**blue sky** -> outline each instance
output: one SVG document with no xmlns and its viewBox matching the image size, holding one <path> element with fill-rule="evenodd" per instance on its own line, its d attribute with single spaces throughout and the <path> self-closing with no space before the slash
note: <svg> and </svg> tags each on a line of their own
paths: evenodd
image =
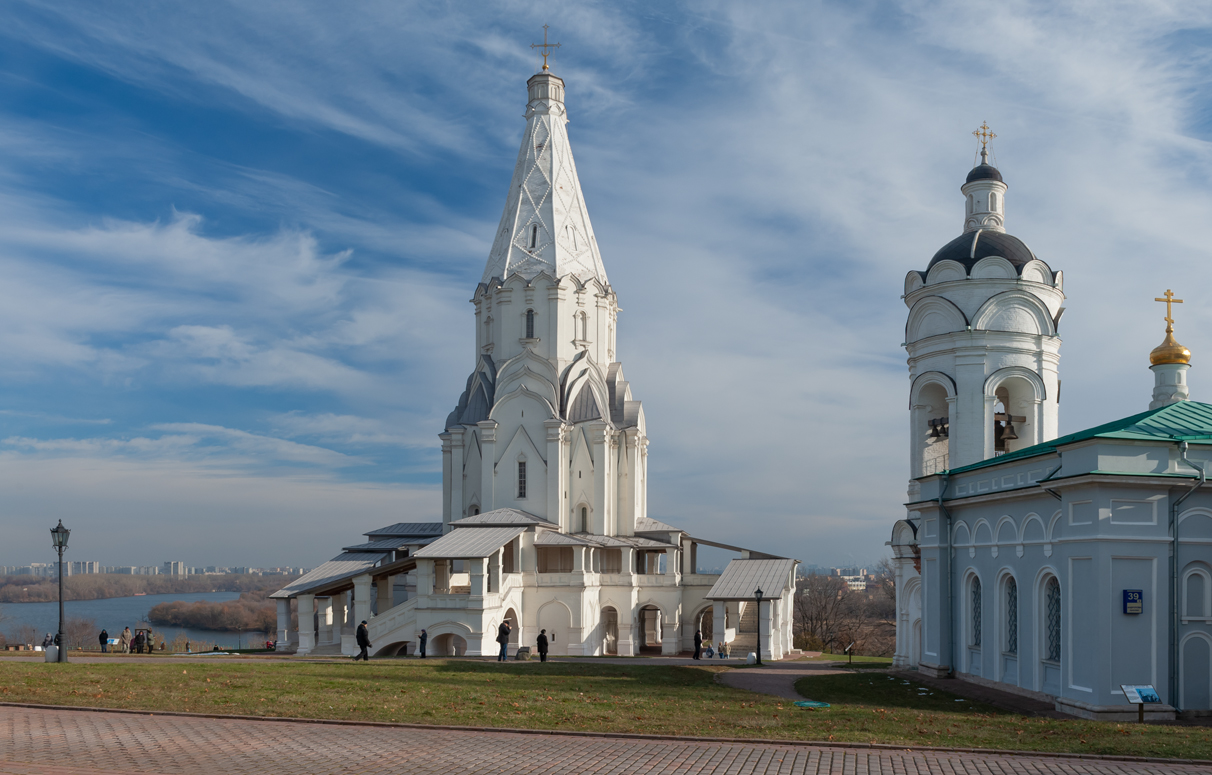
<svg viewBox="0 0 1212 775">
<path fill-rule="evenodd" d="M 1200 366 L 1210 342 L 1209 3 L 879 2 L 464 3 L 420 2 L 0 3 L 0 478 L 0 564 L 48 558 L 48 529 L 60 518 L 74 529 L 71 554 L 108 563 L 318 564 L 361 532 L 390 522 L 440 517 L 439 433 L 473 362 L 471 296 L 487 256 L 524 125 L 525 81 L 539 61 L 528 46 L 551 24 L 555 71 L 567 80 L 573 148 L 604 261 L 622 307 L 618 352 L 650 422 L 650 515 L 709 536 L 821 563 L 877 560 L 905 495 L 907 407 L 902 281 L 962 228 L 961 181 L 974 160 L 973 129 L 986 119 L 999 135 L 993 147 L 1008 184 L 1007 228 L 1065 276 L 1068 311 L 1062 325 L 1062 433 L 1145 409 L 1152 384 L 1146 353 L 1162 339 L 1160 292 L 1171 286 L 1188 302 L 1177 310 L 1179 339 L 1194 351 L 1193 398 L 1212 399 Z"/>
</svg>

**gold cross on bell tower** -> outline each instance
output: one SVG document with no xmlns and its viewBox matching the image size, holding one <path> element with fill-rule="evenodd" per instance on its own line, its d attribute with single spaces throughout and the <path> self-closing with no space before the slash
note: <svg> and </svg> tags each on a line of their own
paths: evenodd
<svg viewBox="0 0 1212 775">
<path fill-rule="evenodd" d="M 991 131 L 986 122 L 982 122 L 981 127 L 971 133 L 980 141 L 982 145 L 980 153 L 982 164 L 987 163 L 987 143 L 998 136 Z"/>
<path fill-rule="evenodd" d="M 548 33 L 549 25 L 543 25 L 544 33 L 544 42 L 541 44 L 531 44 L 531 49 L 538 48 L 542 49 L 542 53 L 543 60 L 542 71 L 549 71 L 547 59 L 551 52 L 547 49 L 552 49 L 562 47 L 559 42 L 553 44 L 548 42 Z"/>
<path fill-rule="evenodd" d="M 1167 333 L 1173 333 L 1172 303 L 1183 303 L 1183 299 L 1175 299 L 1172 290 L 1167 289 L 1162 298 L 1155 298 L 1155 302 L 1164 302 L 1167 306 L 1167 311 L 1165 319 L 1167 323 Z"/>
</svg>

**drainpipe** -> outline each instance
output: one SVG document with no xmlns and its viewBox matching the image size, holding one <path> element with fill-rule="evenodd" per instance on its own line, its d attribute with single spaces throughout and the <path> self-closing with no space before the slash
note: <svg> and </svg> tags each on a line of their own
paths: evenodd
<svg viewBox="0 0 1212 775">
<path fill-rule="evenodd" d="M 1179 636 L 1180 614 L 1179 604 L 1180 584 L 1179 576 L 1180 568 L 1178 560 L 1179 541 L 1177 517 L 1180 505 L 1206 482 L 1206 469 L 1187 458 L 1188 442 L 1182 441 L 1178 445 L 1180 460 L 1198 471 L 1198 480 L 1192 487 L 1173 502 L 1170 511 L 1169 526 L 1172 539 L 1171 574 L 1171 631 L 1170 688 L 1171 705 L 1178 710 L 1179 684 L 1178 668 L 1179 656 Z"/>
<path fill-rule="evenodd" d="M 954 618 L 953 601 L 953 551 L 951 543 L 951 515 L 944 504 L 944 497 L 949 481 L 949 471 L 943 471 L 937 503 L 942 515 L 946 517 L 945 532 L 947 538 L 946 547 L 947 608 L 946 633 L 947 663 L 953 675 L 955 671 L 954 659 L 955 655 L 953 636 L 953 622 Z M 940 643 L 940 648 L 944 644 Z"/>
</svg>

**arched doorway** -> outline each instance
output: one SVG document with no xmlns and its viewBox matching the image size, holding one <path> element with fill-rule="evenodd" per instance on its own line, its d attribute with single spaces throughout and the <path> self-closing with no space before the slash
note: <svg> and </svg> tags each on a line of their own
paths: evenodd
<svg viewBox="0 0 1212 775">
<path fill-rule="evenodd" d="M 541 630 L 545 629 L 549 644 L 549 655 L 568 655 L 568 640 L 571 628 L 571 614 L 568 608 L 561 603 L 553 601 L 546 604 L 539 610 L 538 625 Z"/>
<path fill-rule="evenodd" d="M 648 605 L 640 608 L 638 612 L 640 640 L 640 652 L 648 654 L 660 654 L 662 645 L 661 612 L 656 606 Z"/>
<path fill-rule="evenodd" d="M 1180 658 L 1180 705 L 1182 710 L 1212 710 L 1212 642 L 1203 632 L 1187 636 L 1183 643 Z"/>
<path fill-rule="evenodd" d="M 618 655 L 618 613 L 615 608 L 608 606 L 602 609 L 601 616 L 601 628 L 603 635 L 604 643 L 603 645 L 604 653 L 608 655 Z"/>
<path fill-rule="evenodd" d="M 466 653 L 467 643 L 465 639 L 458 635 L 451 633 L 447 633 L 435 637 L 427 650 L 427 655 L 431 655 L 436 657 L 445 656 L 464 656 Z"/>
<path fill-rule="evenodd" d="M 502 620 L 509 622 L 511 628 L 509 638 L 509 645 L 508 654 L 516 654 L 518 646 L 522 645 L 522 632 L 520 620 L 514 608 L 508 608 Z M 494 644 L 495 642 L 495 632 L 494 634 Z"/>
<path fill-rule="evenodd" d="M 713 608 L 709 606 L 700 614 L 696 629 L 701 633 L 704 644 L 709 644 L 714 642 L 714 615 Z"/>
</svg>

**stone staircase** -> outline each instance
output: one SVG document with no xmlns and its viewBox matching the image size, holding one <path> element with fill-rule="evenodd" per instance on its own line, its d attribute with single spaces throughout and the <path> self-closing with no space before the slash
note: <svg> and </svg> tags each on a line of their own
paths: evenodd
<svg viewBox="0 0 1212 775">
<path fill-rule="evenodd" d="M 731 653 L 735 656 L 744 656 L 751 652 L 756 652 L 758 624 L 757 604 L 747 604 L 741 616 L 736 635 L 730 646 Z"/>
</svg>

